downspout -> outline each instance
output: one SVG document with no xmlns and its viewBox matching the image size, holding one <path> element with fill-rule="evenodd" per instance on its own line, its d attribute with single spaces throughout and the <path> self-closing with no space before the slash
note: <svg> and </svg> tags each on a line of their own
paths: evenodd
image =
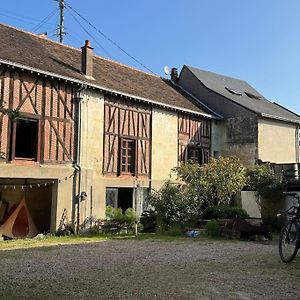
<svg viewBox="0 0 300 300">
<path fill-rule="evenodd" d="M 74 230 L 76 234 L 79 232 L 80 220 L 80 212 L 81 190 L 81 164 L 80 166 L 81 160 L 80 161 L 81 153 L 81 129 L 82 125 L 81 118 L 81 106 L 83 97 L 82 97 L 81 93 L 82 91 L 87 89 L 87 85 L 81 84 L 80 88 L 77 90 L 76 94 L 76 98 L 78 107 L 77 116 L 77 130 L 76 157 L 73 163 L 74 171 L 74 172 L 77 176 L 78 173 L 78 193 L 76 193 L 75 198 L 73 200 L 75 204 L 77 203 L 77 214 L 76 218 L 77 222 L 76 226 L 74 226 Z M 74 205 L 74 210 L 76 206 L 76 205 Z"/>
</svg>

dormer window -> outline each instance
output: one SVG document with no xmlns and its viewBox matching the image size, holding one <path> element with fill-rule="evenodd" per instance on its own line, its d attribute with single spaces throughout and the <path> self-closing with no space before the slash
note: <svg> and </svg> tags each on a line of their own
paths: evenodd
<svg viewBox="0 0 300 300">
<path fill-rule="evenodd" d="M 226 87 L 224 88 L 230 93 L 235 95 L 242 96 L 242 93 L 239 92 L 233 89 Z"/>
<path fill-rule="evenodd" d="M 249 98 L 259 100 L 261 99 L 261 97 L 248 92 L 245 92 L 245 93 Z"/>
</svg>

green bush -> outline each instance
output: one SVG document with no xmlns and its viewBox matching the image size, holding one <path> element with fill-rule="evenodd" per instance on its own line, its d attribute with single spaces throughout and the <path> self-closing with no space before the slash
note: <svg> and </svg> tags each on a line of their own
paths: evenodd
<svg viewBox="0 0 300 300">
<path fill-rule="evenodd" d="M 176 169 L 177 173 L 182 180 L 184 180 L 191 189 L 197 192 L 198 197 L 204 209 L 209 206 L 214 205 L 229 205 L 232 201 L 234 195 L 238 192 L 242 190 L 246 183 L 245 170 L 244 166 L 240 162 L 238 158 L 234 157 L 221 157 L 217 159 L 211 158 L 210 162 L 201 166 L 197 164 L 190 162 L 185 163 Z"/>
<path fill-rule="evenodd" d="M 217 221 L 215 220 L 211 220 L 206 224 L 205 229 L 205 231 L 208 236 L 210 236 L 215 237 L 220 236 L 221 231 L 220 228 L 220 227 Z"/>
<path fill-rule="evenodd" d="M 189 189 L 183 190 L 177 185 L 172 184 L 168 181 L 163 187 L 160 192 L 152 195 L 150 199 L 150 203 L 154 208 L 157 214 L 157 225 L 161 231 L 167 231 L 175 225 L 182 228 L 182 229 L 186 226 L 192 226 L 195 222 L 199 215 L 200 209 L 200 204 L 197 199 Z"/>
<path fill-rule="evenodd" d="M 249 216 L 247 212 L 243 209 L 238 207 L 218 206 L 211 206 L 204 210 L 202 217 L 204 219 L 224 219 L 243 218 L 248 218 Z"/>
<path fill-rule="evenodd" d="M 132 208 L 128 208 L 123 214 L 121 208 L 115 208 L 107 205 L 106 210 L 106 220 L 103 222 L 102 229 L 105 233 L 110 232 L 120 232 L 123 230 L 127 230 L 132 231 L 134 225 L 137 221 L 137 217 L 135 212 Z"/>
<path fill-rule="evenodd" d="M 150 211 L 146 211 L 141 215 L 140 222 L 143 226 L 143 232 L 149 233 L 157 231 L 156 230 L 157 221 L 156 223 L 157 213 L 153 210 L 148 210 Z"/>
<path fill-rule="evenodd" d="M 247 183 L 246 184 L 246 189 L 251 190 L 257 191 L 259 195 L 266 199 L 277 200 L 282 200 L 284 196 L 284 184 L 282 180 L 282 175 L 274 172 L 269 164 L 265 164 L 263 165 L 259 165 L 248 167 L 246 170 Z"/>
</svg>

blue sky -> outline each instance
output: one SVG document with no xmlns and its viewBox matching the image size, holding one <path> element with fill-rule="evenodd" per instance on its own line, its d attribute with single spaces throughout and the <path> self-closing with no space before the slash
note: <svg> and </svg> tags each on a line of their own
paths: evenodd
<svg viewBox="0 0 300 300">
<path fill-rule="evenodd" d="M 132 55 L 159 75 L 165 76 L 162 68 L 166 65 L 180 69 L 185 64 L 218 73 L 246 80 L 271 101 L 275 101 L 300 114 L 300 0 L 150 0 L 105 0 L 66 0 L 69 5 L 79 12 L 98 28 Z M 1 4 L 0 21 L 30 31 L 34 29 L 38 32 L 47 31 L 49 36 L 54 39 L 55 28 L 57 23 L 58 12 L 43 25 L 36 29 L 36 25 L 59 6 L 56 1 L 50 0 L 11 0 Z M 78 47 L 83 45 L 85 39 L 91 39 L 93 45 L 97 54 L 107 57 L 106 51 L 115 59 L 125 64 L 142 68 L 82 21 L 83 26 L 96 38 L 97 43 L 87 34 L 73 18 L 69 11 L 66 11 L 65 21 L 67 36 L 64 43 Z M 107 51 L 102 50 L 99 44 Z"/>
</svg>

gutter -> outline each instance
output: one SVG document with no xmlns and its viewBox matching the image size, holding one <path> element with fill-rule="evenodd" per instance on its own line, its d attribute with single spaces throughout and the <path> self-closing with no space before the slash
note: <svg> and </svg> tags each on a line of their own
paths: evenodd
<svg viewBox="0 0 300 300">
<path fill-rule="evenodd" d="M 76 91 L 76 97 L 78 108 L 78 112 L 77 117 L 78 115 L 77 133 L 76 158 L 73 163 L 74 171 L 79 176 L 78 179 L 78 184 L 77 215 L 77 225 L 75 229 L 75 233 L 79 233 L 80 219 L 80 211 L 81 193 L 82 195 L 81 188 L 81 175 L 82 177 L 81 168 L 81 159 L 80 161 L 81 153 L 81 123 L 81 107 L 82 99 L 81 93 L 82 91 L 87 89 L 86 85 L 82 84 L 80 88 Z M 75 200 L 77 197 L 73 200 L 76 204 Z"/>
<path fill-rule="evenodd" d="M 300 124 L 300 121 L 296 120 L 290 119 L 285 118 L 276 116 L 270 114 L 264 113 L 259 114 L 263 117 L 277 120 L 286 122 L 291 123 L 293 123 Z"/>
<path fill-rule="evenodd" d="M 45 71 L 35 68 L 27 66 L 22 64 L 0 59 L 0 65 L 3 64 L 8 65 L 12 67 L 16 67 L 22 70 L 27 70 L 33 73 L 42 74 L 49 77 L 56 78 L 81 85 L 85 85 L 92 88 L 97 89 L 101 91 L 105 91 L 118 96 L 123 96 L 127 98 L 156 105 L 160 107 L 166 108 L 177 111 L 185 112 L 210 118 L 214 118 L 214 116 L 209 114 L 204 113 L 196 112 L 192 110 L 166 104 L 153 100 L 141 97 L 139 97 L 116 90 L 111 89 L 97 84 L 94 84 L 89 81 L 80 80 L 70 77 L 61 75 L 51 72 Z"/>
</svg>

